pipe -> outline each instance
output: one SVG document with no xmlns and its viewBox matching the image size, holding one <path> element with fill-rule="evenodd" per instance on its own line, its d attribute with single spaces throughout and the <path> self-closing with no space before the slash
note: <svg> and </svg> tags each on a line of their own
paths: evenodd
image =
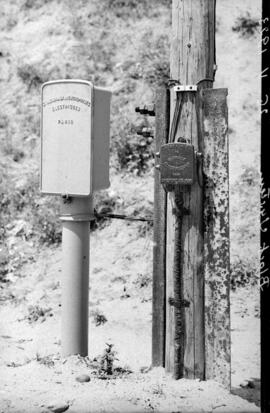
<svg viewBox="0 0 270 413">
<path fill-rule="evenodd" d="M 62 214 L 60 218 L 63 222 L 62 227 L 62 248 L 63 254 L 62 277 L 62 294 L 61 303 L 62 307 L 61 328 L 61 348 L 63 357 L 77 354 L 84 356 L 88 356 L 88 314 L 89 292 L 89 249 L 90 243 L 89 239 L 90 233 L 90 228 L 89 221 L 93 218 L 92 197 L 86 198 L 72 198 L 70 203 L 63 202 L 61 210 Z"/>
</svg>

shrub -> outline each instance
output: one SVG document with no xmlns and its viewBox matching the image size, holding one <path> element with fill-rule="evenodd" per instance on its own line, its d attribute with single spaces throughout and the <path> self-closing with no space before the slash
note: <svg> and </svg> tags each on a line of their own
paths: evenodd
<svg viewBox="0 0 270 413">
<path fill-rule="evenodd" d="M 153 137 L 143 137 L 136 132 L 144 127 L 151 129 L 151 125 L 147 118 L 142 122 L 135 124 L 136 120 L 133 114 L 129 114 L 134 118 L 131 122 L 127 113 L 126 117 L 123 116 L 121 124 L 115 124 L 113 128 L 112 143 L 113 141 L 112 150 L 116 154 L 118 167 L 121 171 L 125 169 L 139 176 L 149 169 L 149 167 L 153 162 L 154 155 L 152 141 L 153 143 Z"/>
<path fill-rule="evenodd" d="M 115 345 L 111 344 L 107 344 L 106 342 L 107 347 L 105 349 L 103 354 L 100 358 L 100 368 L 101 372 L 105 372 L 103 373 L 107 375 L 113 375 L 114 363 L 117 359 L 116 356 L 117 352 L 111 348 Z"/>
<path fill-rule="evenodd" d="M 53 64 L 53 63 L 49 66 L 47 62 L 38 61 L 34 63 L 23 63 L 17 67 L 17 75 L 27 87 L 28 93 L 33 88 L 39 88 L 43 83 L 53 79 L 57 78 L 61 75 L 61 71 L 59 67 Z"/>
<path fill-rule="evenodd" d="M 120 169 L 127 169 L 132 172 L 139 176 L 143 173 L 148 170 L 150 162 L 154 157 L 152 146 L 152 138 L 137 138 L 137 136 L 128 135 L 127 137 L 121 137 L 116 143 L 117 158 L 119 163 Z"/>
<path fill-rule="evenodd" d="M 17 67 L 17 74 L 20 79 L 25 83 L 28 88 L 28 92 L 30 90 L 32 86 L 34 87 L 38 87 L 49 79 L 45 74 L 41 74 L 41 71 L 35 66 L 27 63 Z"/>
<path fill-rule="evenodd" d="M 54 367 L 55 363 L 52 355 L 42 356 L 37 352 L 36 355 L 36 361 L 41 364 L 46 365 L 44 366 L 51 368 L 49 367 Z"/>
<path fill-rule="evenodd" d="M 38 207 L 33 216 L 32 222 L 33 232 L 35 237 L 40 244 L 52 245 L 50 244 L 59 244 L 62 239 L 62 234 L 61 223 L 58 216 L 57 211 L 55 207 L 55 200 L 46 200 L 43 204 Z"/>
<path fill-rule="evenodd" d="M 146 16 L 148 17 L 155 14 L 156 8 L 159 5 L 164 5 L 170 7 L 171 4 L 169 0 L 157 0 L 159 1 L 153 0 L 103 0 L 103 6 L 114 12 L 116 17 L 124 19 L 129 18 L 142 18 Z"/>
<path fill-rule="evenodd" d="M 49 3 L 52 0 L 24 0 L 23 5 L 22 3 L 22 8 L 25 8 L 27 10 L 34 8 L 35 9 L 42 7 L 45 4 Z"/>
<path fill-rule="evenodd" d="M 231 282 L 230 282 L 232 291 L 233 290 L 235 290 L 239 287 L 244 287 L 248 285 L 256 285 L 258 282 L 258 269 L 254 263 L 248 260 L 244 260 L 238 257 L 231 263 Z"/>
<path fill-rule="evenodd" d="M 143 78 L 151 87 L 154 85 L 159 86 L 164 84 L 168 81 L 170 77 L 169 58 L 169 52 L 170 48 L 169 39 L 168 35 L 164 34 L 160 35 L 155 38 L 151 30 L 142 37 L 142 41 L 143 47 L 140 48 L 140 54 L 139 58 L 141 63 L 143 67 Z"/>
<path fill-rule="evenodd" d="M 103 313 L 98 309 L 95 309 L 97 310 L 91 312 L 91 316 L 92 315 L 96 326 L 99 326 L 106 323 L 107 321 L 107 319 Z"/>
<path fill-rule="evenodd" d="M 0 217 L 3 224 L 3 228 L 7 228 L 11 223 L 13 228 L 15 223 L 19 221 L 26 224 L 26 230 L 17 231 L 13 234 L 17 237 L 22 237 L 26 240 L 32 238 L 41 244 L 56 244 L 61 242 L 61 224 L 58 215 L 60 202 L 60 198 L 50 197 L 49 196 L 43 197 L 39 192 L 39 182 L 38 175 L 34 171 L 27 176 L 25 181 L 21 186 L 17 186 L 8 178 L 0 184 Z M 4 241 L 5 237 L 8 235 L 6 229 L 0 232 L 0 240 Z"/>
<path fill-rule="evenodd" d="M 6 245 L 3 243 L 1 246 L 1 238 L 0 241 L 0 283 L 5 282 L 7 282 L 7 278 L 6 277 L 8 273 L 9 255 L 8 249 Z"/>
<path fill-rule="evenodd" d="M 144 221 L 138 222 L 137 227 L 138 234 L 139 236 L 144 238 L 148 235 L 149 237 L 151 230 L 152 232 L 153 224 L 153 205 L 148 203 L 145 205 L 143 205 L 135 208 L 132 215 L 136 217 L 136 216 L 144 218 L 149 219 L 149 221 Z"/>
<path fill-rule="evenodd" d="M 234 27 L 233 25 L 232 30 L 239 33 L 243 37 L 252 37 L 258 30 L 260 26 L 260 24 L 258 20 L 251 17 L 249 12 L 247 12 L 245 16 L 238 17 L 236 21 Z"/>
<path fill-rule="evenodd" d="M 53 309 L 49 308 L 43 308 L 38 305 L 32 305 L 28 307 L 28 315 L 24 318 L 27 319 L 30 324 L 35 322 L 39 321 L 43 322 L 48 316 L 52 316 L 53 315 L 51 310 Z"/>
<path fill-rule="evenodd" d="M 114 213 L 117 206 L 120 198 L 116 195 L 112 195 L 109 191 L 103 190 L 105 191 L 100 191 L 95 194 L 95 203 L 94 201 L 95 210 L 100 214 L 105 214 Z M 90 226 L 91 230 L 94 230 L 98 228 L 103 228 L 106 224 L 106 222 L 107 218 L 105 217 L 99 216 L 101 217 L 96 217 L 96 219 L 92 221 L 91 220 Z"/>
<path fill-rule="evenodd" d="M 258 169 L 257 169 L 252 166 L 246 166 L 244 169 L 244 170 L 240 176 L 240 180 L 249 187 L 252 186 L 258 186 L 260 181 L 260 175 Z"/>
<path fill-rule="evenodd" d="M 134 284 L 138 285 L 141 289 L 142 288 L 149 286 L 152 282 L 152 275 L 148 274 L 139 274 L 137 278 L 134 282 Z"/>
</svg>

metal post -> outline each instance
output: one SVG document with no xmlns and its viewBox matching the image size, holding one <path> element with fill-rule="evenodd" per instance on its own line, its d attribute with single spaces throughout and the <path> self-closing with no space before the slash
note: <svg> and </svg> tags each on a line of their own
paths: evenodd
<svg viewBox="0 0 270 413">
<path fill-rule="evenodd" d="M 62 332 L 62 356 L 78 354 L 84 356 L 88 356 L 88 313 L 89 281 L 89 237 L 90 227 L 89 222 L 93 217 L 92 197 L 85 198 L 69 198 L 63 202 L 62 206 L 61 217 L 63 224 L 63 236 L 62 240 L 63 250 L 62 297 L 62 324 L 61 328 Z"/>
</svg>

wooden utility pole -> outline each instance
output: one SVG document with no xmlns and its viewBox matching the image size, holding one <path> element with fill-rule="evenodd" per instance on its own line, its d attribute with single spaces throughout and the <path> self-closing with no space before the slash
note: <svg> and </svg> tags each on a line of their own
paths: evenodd
<svg viewBox="0 0 270 413">
<path fill-rule="evenodd" d="M 166 264 L 166 325 L 165 368 L 176 378 L 216 378 L 228 387 L 230 382 L 229 279 L 228 169 L 226 90 L 212 90 L 216 68 L 215 61 L 215 0 L 172 0 L 172 11 L 171 79 L 183 86 L 192 85 L 191 92 L 171 86 L 170 113 L 170 122 L 175 131 L 171 138 L 173 142 L 182 142 L 193 145 L 196 151 L 195 170 L 196 179 L 192 186 L 175 185 L 168 193 L 167 201 Z M 178 106 L 178 117 L 174 116 Z"/>
<path fill-rule="evenodd" d="M 204 338 L 203 299 L 204 295 L 203 264 L 203 195 L 202 188 L 197 180 L 192 187 L 180 188 L 168 194 L 167 217 L 167 305 L 166 328 L 166 370 L 172 372 L 175 378 L 184 377 L 193 378 L 197 377 L 204 378 L 205 361 L 204 356 Z M 212 87 L 215 69 L 215 0 L 173 0 L 172 7 L 171 78 L 183 85 L 198 85 L 199 90 L 196 94 L 188 91 L 179 93 L 171 89 L 171 121 L 173 117 L 177 98 L 182 101 L 182 110 L 174 138 L 175 142 L 183 140 L 187 143 L 194 145 L 195 150 L 201 153 L 203 148 L 201 113 L 199 99 L 195 96 L 204 88 Z M 177 308 L 169 304 L 170 297 L 174 297 L 176 293 L 174 285 L 177 270 L 180 274 L 182 298 L 189 302 L 189 306 L 182 309 L 182 321 L 178 322 Z M 180 218 L 174 213 L 176 205 L 175 198 L 176 192 L 182 192 L 183 206 L 189 213 Z M 179 357 L 176 352 L 182 352 L 182 365 L 180 369 L 174 361 Z M 180 343 L 176 337 L 181 334 Z"/>
<path fill-rule="evenodd" d="M 155 176 L 154 199 L 154 236 L 153 259 L 153 297 L 152 304 L 153 308 L 152 327 L 152 366 L 165 366 L 165 328 L 166 306 L 166 218 L 166 212 L 167 196 L 164 188 L 160 183 L 160 178 L 158 170 L 155 170 Z M 161 146 L 167 143 L 169 132 L 169 92 L 165 87 L 157 90 L 155 104 L 155 117 L 155 147 L 156 153 L 159 153 Z"/>
</svg>

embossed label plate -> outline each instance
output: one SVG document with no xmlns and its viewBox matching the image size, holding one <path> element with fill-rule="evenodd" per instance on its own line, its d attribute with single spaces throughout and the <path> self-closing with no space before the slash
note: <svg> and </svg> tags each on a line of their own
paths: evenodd
<svg viewBox="0 0 270 413">
<path fill-rule="evenodd" d="M 81 196 L 87 196 L 91 194 L 92 189 L 91 168 L 92 146 L 91 142 L 92 128 L 92 111 L 93 85 L 89 82 L 77 80 L 63 80 L 44 83 L 42 87 L 41 120 L 41 193 Z"/>
<path fill-rule="evenodd" d="M 169 143 L 161 146 L 160 151 L 160 171 L 161 183 L 164 184 L 192 185 L 194 178 L 194 149 L 193 145 L 189 144 L 181 143 Z"/>
</svg>

